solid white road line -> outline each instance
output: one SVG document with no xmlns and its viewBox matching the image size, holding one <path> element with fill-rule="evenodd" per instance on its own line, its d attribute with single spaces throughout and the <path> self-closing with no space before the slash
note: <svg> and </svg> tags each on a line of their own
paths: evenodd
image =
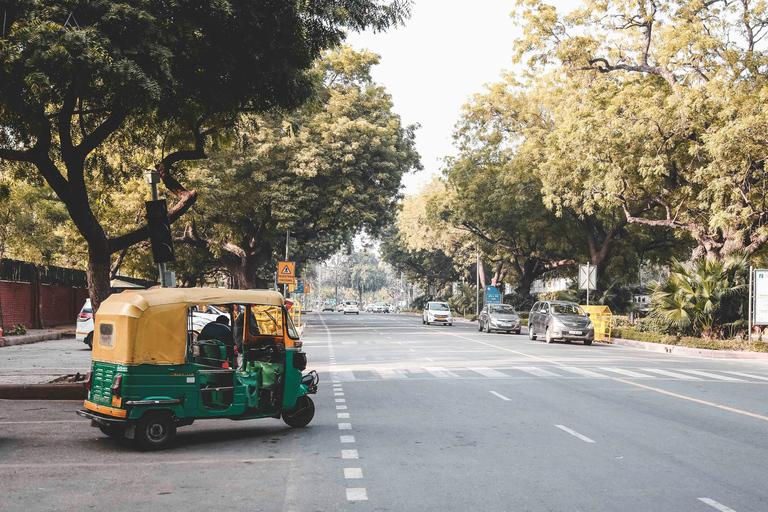
<svg viewBox="0 0 768 512">
<path fill-rule="evenodd" d="M 362 479 L 363 477 L 361 468 L 344 468 L 344 473 L 345 479 Z"/>
<path fill-rule="evenodd" d="M 365 488 L 346 488 L 347 497 L 348 501 L 368 501 L 367 493 Z"/>
<path fill-rule="evenodd" d="M 584 441 L 588 443 L 595 443 L 595 441 L 566 427 L 562 425 L 554 425 L 558 428 Z"/>
<path fill-rule="evenodd" d="M 643 370 L 645 371 L 683 380 L 700 380 L 699 378 L 688 375 L 678 373 L 666 370 L 648 368 Z"/>
<path fill-rule="evenodd" d="M 713 379 L 732 382 L 745 382 L 741 379 L 739 379 L 732 377 L 728 377 L 706 372 L 697 370 L 680 369 L 679 371 Z"/>
<path fill-rule="evenodd" d="M 562 366 L 560 369 L 579 375 L 587 377 L 594 378 L 604 379 L 608 378 L 607 376 L 576 367 L 572 367 Z"/>
<path fill-rule="evenodd" d="M 357 459 L 359 458 L 358 451 L 356 450 L 341 450 L 342 454 L 342 459 Z"/>
<path fill-rule="evenodd" d="M 535 367 L 515 367 L 512 369 L 520 370 L 527 373 L 537 376 L 542 377 L 561 377 L 558 374 L 545 370 Z"/>
<path fill-rule="evenodd" d="M 735 512 L 734 510 L 728 507 L 709 498 L 699 498 L 699 500 L 708 505 L 722 512 Z"/>
<path fill-rule="evenodd" d="M 490 391 L 490 393 L 506 401 L 511 401 L 511 399 L 494 391 Z"/>
<path fill-rule="evenodd" d="M 493 378 L 510 378 L 510 376 L 501 372 L 485 367 L 471 367 L 469 369 L 486 377 Z"/>
</svg>

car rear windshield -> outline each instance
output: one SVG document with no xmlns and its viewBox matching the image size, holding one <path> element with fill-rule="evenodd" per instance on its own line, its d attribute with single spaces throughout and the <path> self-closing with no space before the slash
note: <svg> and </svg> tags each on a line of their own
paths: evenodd
<svg viewBox="0 0 768 512">
<path fill-rule="evenodd" d="M 431 311 L 432 310 L 443 311 L 449 311 L 450 309 L 448 305 L 443 303 L 435 303 L 430 306 Z"/>
<path fill-rule="evenodd" d="M 552 309 L 553 313 L 558 314 L 569 314 L 582 316 L 586 316 L 582 309 L 578 305 L 564 304 L 552 304 Z"/>
<path fill-rule="evenodd" d="M 490 305 L 490 312 L 493 313 L 511 314 L 515 314 L 516 312 L 513 306 L 509 305 Z"/>
</svg>

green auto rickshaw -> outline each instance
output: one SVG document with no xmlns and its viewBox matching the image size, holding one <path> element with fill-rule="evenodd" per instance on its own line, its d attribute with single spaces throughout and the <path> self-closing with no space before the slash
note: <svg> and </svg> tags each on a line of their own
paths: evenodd
<svg viewBox="0 0 768 512">
<path fill-rule="evenodd" d="M 88 396 L 78 414 L 87 418 L 107 436 L 131 438 L 142 449 L 162 449 L 173 441 L 177 427 L 191 424 L 197 419 L 226 418 L 237 420 L 261 418 L 281 418 L 291 427 L 305 427 L 314 417 L 314 405 L 309 395 L 317 392 L 318 377 L 315 371 L 302 375 L 307 365 L 306 354 L 280 293 L 266 290 L 245 290 L 164 288 L 114 294 L 104 301 L 95 316 L 92 367 L 86 383 Z M 221 313 L 216 320 L 206 319 L 201 311 Z"/>
</svg>

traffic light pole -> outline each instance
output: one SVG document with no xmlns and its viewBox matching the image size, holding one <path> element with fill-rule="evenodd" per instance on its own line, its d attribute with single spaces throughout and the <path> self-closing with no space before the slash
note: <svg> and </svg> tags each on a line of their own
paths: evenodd
<svg viewBox="0 0 768 512">
<path fill-rule="evenodd" d="M 159 173 L 153 170 L 145 173 L 145 181 L 150 184 L 151 190 L 151 195 L 153 202 L 158 200 L 157 184 L 159 181 Z M 165 288 L 166 262 L 158 263 L 159 276 L 160 280 L 160 286 Z"/>
</svg>

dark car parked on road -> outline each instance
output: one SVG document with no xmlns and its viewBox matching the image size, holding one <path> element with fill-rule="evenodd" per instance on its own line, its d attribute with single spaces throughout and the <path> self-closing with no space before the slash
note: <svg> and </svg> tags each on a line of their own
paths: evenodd
<svg viewBox="0 0 768 512">
<path fill-rule="evenodd" d="M 540 336 L 544 336 L 545 342 L 550 343 L 556 339 L 569 340 L 581 340 L 586 345 L 591 345 L 594 338 L 594 328 L 588 314 L 576 303 L 563 301 L 542 301 L 534 304 L 531 310 L 529 318 L 529 338 L 533 340 Z"/>
</svg>

